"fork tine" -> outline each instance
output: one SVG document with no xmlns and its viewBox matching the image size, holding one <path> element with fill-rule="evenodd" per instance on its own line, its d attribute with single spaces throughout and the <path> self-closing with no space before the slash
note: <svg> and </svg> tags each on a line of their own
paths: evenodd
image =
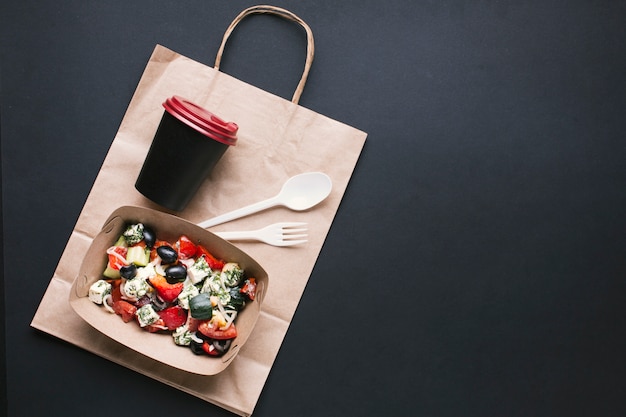
<svg viewBox="0 0 626 417">
<path fill-rule="evenodd" d="M 279 229 L 288 230 L 307 230 L 306 223 L 303 225 L 285 226 L 284 226 Z"/>
<path fill-rule="evenodd" d="M 304 233 L 305 236 L 308 231 L 306 228 L 301 228 L 299 229 L 284 229 L 279 232 L 279 234 L 290 235 L 295 235 L 300 233 Z"/>
<path fill-rule="evenodd" d="M 285 222 L 280 224 L 280 228 L 276 231 L 278 235 L 284 238 L 288 238 L 292 239 L 297 238 L 306 238 L 308 230 L 306 227 L 299 227 L 302 226 L 306 226 L 306 223 L 297 222 L 293 222 L 289 223 Z"/>
<path fill-rule="evenodd" d="M 279 233 L 278 234 L 284 238 L 294 239 L 297 238 L 305 238 L 308 236 L 307 231 L 307 229 L 303 229 L 302 228 L 298 229 L 284 229 Z"/>
<path fill-rule="evenodd" d="M 272 225 L 274 226 L 282 228 L 296 227 L 301 226 L 305 226 L 308 224 L 305 222 L 282 222 Z"/>
<path fill-rule="evenodd" d="M 279 227 L 278 233 L 280 241 L 276 246 L 290 246 L 308 242 L 307 241 L 307 233 L 306 223 L 300 222 L 285 222 L 279 223 L 280 229 Z"/>
<path fill-rule="evenodd" d="M 295 241 L 289 240 L 284 240 L 280 242 L 274 242 L 273 245 L 282 247 L 291 246 L 307 242 L 307 240 L 293 240 Z"/>
<path fill-rule="evenodd" d="M 305 238 L 309 236 L 305 233 L 293 234 L 287 234 L 283 233 L 282 236 L 283 239 L 296 239 Z"/>
</svg>

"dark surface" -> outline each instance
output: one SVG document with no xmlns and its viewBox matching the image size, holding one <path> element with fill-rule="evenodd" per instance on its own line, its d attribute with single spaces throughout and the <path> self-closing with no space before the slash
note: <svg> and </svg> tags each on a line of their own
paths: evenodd
<svg viewBox="0 0 626 417">
<path fill-rule="evenodd" d="M 613 1 L 384 1 L 285 1 L 277 3 L 304 18 L 314 30 L 317 54 L 300 105 L 368 132 L 368 139 L 332 228 L 255 411 L 255 416 L 622 416 L 626 414 L 626 80 L 626 3 Z M 156 42 L 212 66 L 224 30 L 237 13 L 254 3 L 235 1 L 85 1 L 39 2 L 24 0 L 0 5 L 2 100 L 2 172 L 8 416 L 232 415 L 225 411 L 28 327 Z M 221 70 L 288 99 L 297 83 L 305 56 L 304 33 L 294 24 L 265 16 L 243 21 L 228 44 Z"/>
</svg>

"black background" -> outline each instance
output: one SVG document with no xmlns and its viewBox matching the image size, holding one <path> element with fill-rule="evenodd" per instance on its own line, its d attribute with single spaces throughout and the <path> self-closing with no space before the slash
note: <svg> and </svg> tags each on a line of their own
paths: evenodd
<svg viewBox="0 0 626 417">
<path fill-rule="evenodd" d="M 626 81 L 626 3 L 617 1 L 505 1 L 486 0 L 284 1 L 275 4 L 289 9 L 307 21 L 316 36 L 316 56 L 300 105 L 368 132 L 368 139 L 329 235 L 256 408 L 254 416 L 624 416 L 626 412 Z M 3 236 L 8 416 L 232 415 L 221 409 L 30 328 L 30 324 L 154 46 L 158 43 L 211 66 L 224 31 L 236 14 L 253 3 L 242 1 L 83 0 L 44 2 L 25 0 L 0 5 Z M 296 24 L 266 16 L 252 16 L 240 24 L 228 44 L 221 70 L 289 99 L 299 79 L 305 56 L 305 34 Z"/>
</svg>

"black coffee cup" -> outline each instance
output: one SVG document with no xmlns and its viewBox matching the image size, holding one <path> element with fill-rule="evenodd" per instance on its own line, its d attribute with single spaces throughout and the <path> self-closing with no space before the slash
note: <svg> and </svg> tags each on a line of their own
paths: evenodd
<svg viewBox="0 0 626 417">
<path fill-rule="evenodd" d="M 175 211 L 183 210 L 187 205 L 216 164 L 229 147 L 236 145 L 238 126 L 234 122 L 226 122 L 207 110 L 179 96 L 174 96 L 163 102 L 164 112 L 151 146 L 134 187 L 145 196 L 159 205 Z"/>
</svg>

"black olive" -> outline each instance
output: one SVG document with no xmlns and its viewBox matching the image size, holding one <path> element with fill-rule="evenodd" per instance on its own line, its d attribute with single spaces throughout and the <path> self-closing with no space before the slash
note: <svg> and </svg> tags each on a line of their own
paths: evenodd
<svg viewBox="0 0 626 417">
<path fill-rule="evenodd" d="M 166 245 L 164 245 L 157 248 L 157 253 L 158 255 L 161 259 L 163 263 L 167 264 L 171 264 L 177 261 L 178 257 L 177 251 L 172 248 L 173 247 Z"/>
<path fill-rule="evenodd" d="M 133 264 L 131 264 L 126 266 L 122 266 L 119 271 L 120 271 L 120 276 L 126 279 L 131 279 L 135 277 L 137 273 L 137 267 Z"/>
<path fill-rule="evenodd" d="M 195 334 L 197 338 L 202 339 L 202 340 L 211 342 L 213 339 L 210 338 L 202 333 L 198 331 Z"/>
<path fill-rule="evenodd" d="M 169 305 L 168 303 L 164 301 L 157 295 L 152 298 L 152 304 L 155 311 L 161 311 L 168 307 Z"/>
<path fill-rule="evenodd" d="M 151 303 L 152 302 L 152 298 L 148 295 L 143 295 L 145 296 L 140 297 L 137 301 L 133 303 L 138 308 Z"/>
<path fill-rule="evenodd" d="M 143 238 L 145 243 L 148 248 L 152 248 L 154 245 L 156 241 L 156 235 L 154 231 L 150 228 L 146 226 L 144 226 L 143 233 Z"/>
<path fill-rule="evenodd" d="M 212 344 L 217 351 L 221 354 L 227 352 L 231 345 L 232 341 L 232 339 L 222 340 L 213 339 Z"/>
<path fill-rule="evenodd" d="M 176 264 L 170 266 L 165 269 L 166 278 L 169 283 L 173 283 L 177 282 L 184 281 L 187 275 L 187 270 L 185 266 L 180 264 Z"/>
<path fill-rule="evenodd" d="M 190 348 L 193 353 L 197 355 L 205 354 L 205 352 L 202 347 L 204 342 L 198 342 L 192 339 L 190 343 Z"/>
</svg>

